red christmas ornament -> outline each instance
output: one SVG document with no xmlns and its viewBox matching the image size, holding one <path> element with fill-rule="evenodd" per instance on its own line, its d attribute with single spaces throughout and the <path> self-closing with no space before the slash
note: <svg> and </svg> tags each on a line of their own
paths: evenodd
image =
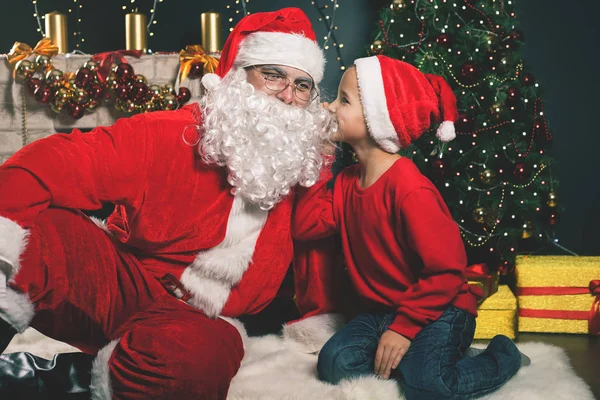
<svg viewBox="0 0 600 400">
<path fill-rule="evenodd" d="M 526 73 L 528 74 L 524 74 L 522 78 L 523 85 L 527 86 L 531 86 L 535 84 L 536 81 L 534 75 L 531 73 Z"/>
<path fill-rule="evenodd" d="M 461 69 L 461 75 L 463 83 L 474 83 L 479 78 L 480 72 L 479 68 L 476 64 L 469 62 L 463 65 Z"/>
<path fill-rule="evenodd" d="M 450 169 L 448 163 L 443 159 L 437 158 L 432 162 L 431 167 L 431 177 L 434 181 L 438 181 L 443 180 L 450 174 Z"/>
<path fill-rule="evenodd" d="M 34 77 L 26 81 L 26 88 L 28 92 L 30 95 L 34 95 L 35 91 L 39 88 L 42 83 L 40 79 Z"/>
<path fill-rule="evenodd" d="M 558 212 L 556 209 L 552 209 L 548 211 L 547 216 L 548 220 L 548 224 L 551 226 L 553 226 L 557 225 L 560 220 L 560 216 Z"/>
<path fill-rule="evenodd" d="M 100 84 L 93 84 L 88 92 L 91 98 L 92 98 L 96 100 L 100 100 L 104 97 L 105 93 L 105 88 Z"/>
<path fill-rule="evenodd" d="M 448 34 L 444 33 L 440 35 L 435 39 L 438 44 L 443 47 L 447 49 L 451 47 L 453 43 L 452 37 Z"/>
<path fill-rule="evenodd" d="M 512 87 L 507 90 L 507 102 L 511 104 L 515 104 L 519 101 L 521 94 L 519 89 L 515 87 Z"/>
<path fill-rule="evenodd" d="M 120 100 L 125 101 L 129 99 L 129 93 L 130 91 L 126 84 L 120 84 L 116 90 L 115 93 L 116 93 L 116 97 Z"/>
<path fill-rule="evenodd" d="M 79 119 L 83 117 L 85 113 L 85 107 L 84 107 L 79 104 L 72 102 L 68 102 L 66 105 L 66 110 L 68 114 L 69 115 L 73 118 L 75 119 Z"/>
<path fill-rule="evenodd" d="M 203 76 L 204 74 L 204 67 L 202 63 L 194 63 L 191 65 L 191 69 L 188 75 L 192 78 L 199 78 Z"/>
<path fill-rule="evenodd" d="M 39 103 L 46 104 L 51 100 L 52 96 L 52 92 L 50 88 L 42 84 L 40 84 L 40 86 L 35 90 L 34 95 L 35 98 Z"/>
<path fill-rule="evenodd" d="M 136 82 L 133 86 L 133 87 L 130 91 L 130 97 L 129 97 L 136 105 L 140 105 L 144 103 L 146 100 L 148 90 L 147 86 L 143 83 L 139 82 Z"/>
<path fill-rule="evenodd" d="M 514 43 L 520 43 L 524 42 L 525 39 L 524 34 L 521 30 L 511 30 L 508 39 Z"/>
<path fill-rule="evenodd" d="M 86 87 L 90 85 L 92 83 L 95 76 L 89 69 L 85 68 L 82 67 L 77 70 L 75 77 L 75 82 L 78 87 Z"/>
<path fill-rule="evenodd" d="M 178 101 L 180 105 L 182 105 L 188 102 L 191 98 L 191 93 L 189 89 L 185 87 L 180 87 L 179 92 L 177 96 L 177 101 Z"/>
<path fill-rule="evenodd" d="M 133 80 L 135 76 L 133 68 L 130 64 L 126 63 L 120 63 L 116 69 L 115 74 L 117 79 L 120 83 L 124 83 Z"/>
<path fill-rule="evenodd" d="M 516 182 L 520 184 L 523 184 L 527 182 L 530 176 L 530 171 L 528 166 L 524 163 L 516 163 L 513 170 L 513 177 Z"/>
</svg>

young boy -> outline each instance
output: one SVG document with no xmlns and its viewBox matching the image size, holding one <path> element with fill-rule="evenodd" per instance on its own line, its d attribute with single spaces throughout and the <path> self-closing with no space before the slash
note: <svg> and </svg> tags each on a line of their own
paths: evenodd
<svg viewBox="0 0 600 400">
<path fill-rule="evenodd" d="M 443 121 L 436 134 L 441 141 L 448 141 L 455 137 L 453 121 L 457 117 L 456 100 L 450 87 L 441 77 L 423 74 L 409 64 L 383 56 L 357 59 L 342 77 L 336 101 L 326 107 L 337 116 L 339 127 L 335 140 L 351 144 L 360 164 L 346 168 L 337 178 L 333 189 L 327 189 L 324 182 L 299 196 L 293 221 L 292 234 L 298 240 L 316 239 L 339 233 L 347 271 L 366 311 L 353 319 L 327 342 L 319 354 L 318 371 L 321 380 L 335 384 L 343 379 L 374 373 L 384 378 L 400 378 L 407 399 L 465 399 L 479 397 L 497 389 L 518 371 L 521 365 L 521 353 L 510 339 L 500 335 L 493 338 L 486 349 L 471 357 L 465 355 L 474 337 L 477 299 L 482 293 L 467 284 L 463 274 L 466 266 L 466 255 L 458 228 L 436 187 L 420 173 L 412 161 L 397 154 L 430 127 L 432 120 Z"/>
</svg>

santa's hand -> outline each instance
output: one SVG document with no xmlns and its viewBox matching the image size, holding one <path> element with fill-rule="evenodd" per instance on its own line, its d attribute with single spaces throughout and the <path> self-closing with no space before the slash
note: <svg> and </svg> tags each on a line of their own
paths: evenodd
<svg viewBox="0 0 600 400">
<path fill-rule="evenodd" d="M 411 341 L 405 337 L 391 330 L 387 330 L 380 338 L 376 354 L 375 361 L 374 372 L 378 375 L 387 380 L 391 374 L 391 370 L 397 368 L 402 358 L 406 353 L 410 347 Z"/>
</svg>

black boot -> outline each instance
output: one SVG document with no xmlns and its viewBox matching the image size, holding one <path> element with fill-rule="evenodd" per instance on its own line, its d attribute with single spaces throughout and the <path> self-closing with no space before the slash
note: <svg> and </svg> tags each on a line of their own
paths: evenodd
<svg viewBox="0 0 600 400">
<path fill-rule="evenodd" d="M 0 354 L 6 349 L 14 336 L 16 335 L 17 331 L 11 324 L 6 321 L 0 316 Z"/>
<path fill-rule="evenodd" d="M 53 399 L 81 400 L 90 398 L 90 391 L 91 371 L 93 356 L 83 353 L 66 353 L 55 355 L 52 360 L 47 360 L 25 352 L 16 352 L 18 353 L 4 354 L 0 355 L 0 399 L 55 400 Z"/>
</svg>

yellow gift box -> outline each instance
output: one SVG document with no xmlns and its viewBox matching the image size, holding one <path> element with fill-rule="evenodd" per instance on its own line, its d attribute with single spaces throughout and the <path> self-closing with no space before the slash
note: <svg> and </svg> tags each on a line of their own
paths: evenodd
<svg viewBox="0 0 600 400">
<path fill-rule="evenodd" d="M 518 327 L 520 332 L 543 332 L 585 334 L 590 333 L 600 335 L 600 257 L 564 256 L 519 256 L 517 260 L 516 274 L 519 309 Z"/>
<path fill-rule="evenodd" d="M 516 337 L 517 329 L 517 299 L 507 285 L 500 285 L 497 292 L 486 299 L 478 308 L 478 316 L 476 321 L 475 339 L 491 339 L 496 335 L 501 334 L 513 339 Z"/>
</svg>

